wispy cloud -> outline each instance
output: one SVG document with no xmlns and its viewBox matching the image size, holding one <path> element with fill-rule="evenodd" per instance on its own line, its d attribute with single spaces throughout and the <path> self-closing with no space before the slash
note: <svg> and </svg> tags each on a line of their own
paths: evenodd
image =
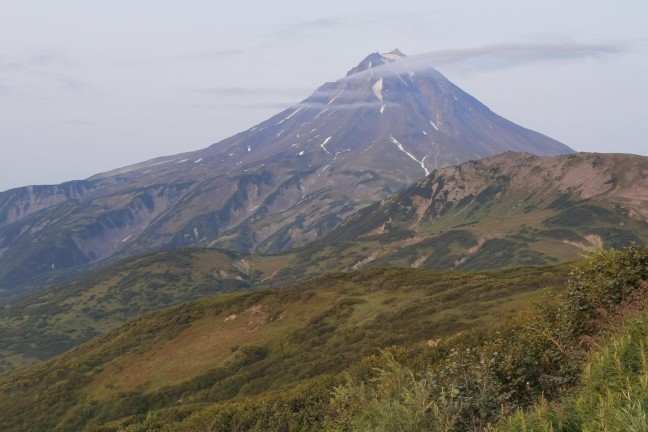
<svg viewBox="0 0 648 432">
<path fill-rule="evenodd" d="M 563 61 L 578 60 L 616 54 L 623 52 L 627 49 L 619 44 L 592 44 L 562 43 L 554 44 L 512 43 L 483 46 L 471 48 L 434 51 L 415 55 L 366 71 L 359 74 L 378 73 L 382 70 L 400 73 L 410 72 L 448 65 L 467 65 L 487 69 L 499 69 L 532 62 Z"/>
<path fill-rule="evenodd" d="M 229 103 L 224 105 L 224 106 L 232 108 L 248 110 L 248 109 L 271 110 L 284 110 L 295 106 L 293 103 L 289 102 L 284 103 L 280 102 L 256 102 L 252 103 Z"/>
<path fill-rule="evenodd" d="M 265 97 L 286 97 L 293 98 L 302 97 L 309 92 L 307 89 L 288 88 L 262 88 L 240 87 L 208 87 L 210 88 L 193 89 L 192 92 L 205 95 L 211 97 L 236 98 Z"/>
<path fill-rule="evenodd" d="M 403 10 L 398 12 L 392 11 L 388 13 L 374 12 L 368 10 L 362 14 L 351 14 L 348 16 L 332 16 L 300 21 L 284 25 L 283 27 L 266 35 L 270 38 L 274 38 L 284 41 L 330 31 L 338 32 L 342 30 L 347 30 L 351 29 L 361 31 L 370 31 L 367 26 L 393 25 L 397 22 L 406 25 L 423 25 L 424 23 L 420 21 L 420 14 L 416 12 Z"/>
<path fill-rule="evenodd" d="M 580 44 L 574 43 L 540 44 L 527 43 L 517 44 L 500 44 L 464 49 L 436 51 L 414 56 L 413 60 L 430 61 L 437 65 L 460 62 L 477 58 L 490 57 L 506 59 L 508 63 L 523 63 L 531 61 L 544 61 L 569 60 L 596 57 L 603 55 L 615 54 L 624 51 L 624 47 L 614 44 Z"/>
<path fill-rule="evenodd" d="M 24 97 L 40 97 L 52 90 L 67 92 L 78 92 L 87 89 L 87 83 L 83 80 L 78 78 L 78 72 L 73 63 L 66 54 L 58 51 L 43 50 L 29 55 L 0 56 L 0 75 L 4 83 L 4 93 L 19 93 Z"/>
<path fill-rule="evenodd" d="M 61 53 L 48 51 L 42 51 L 30 55 L 22 56 L 0 56 L 0 71 L 25 70 L 41 70 L 45 69 L 49 70 L 54 69 L 58 70 L 63 69 L 70 69 L 72 65 L 69 59 Z"/>
<path fill-rule="evenodd" d="M 305 108 L 318 109 L 316 110 L 326 109 L 332 111 L 341 111 L 357 109 L 362 108 L 374 108 L 378 109 L 383 103 L 379 101 L 371 102 L 362 101 L 345 103 L 339 103 L 331 104 L 307 101 L 304 101 L 297 104 L 293 105 L 293 107 L 298 108 L 300 107 Z M 395 106 L 399 104 L 394 103 L 390 103 L 390 106 Z"/>
</svg>

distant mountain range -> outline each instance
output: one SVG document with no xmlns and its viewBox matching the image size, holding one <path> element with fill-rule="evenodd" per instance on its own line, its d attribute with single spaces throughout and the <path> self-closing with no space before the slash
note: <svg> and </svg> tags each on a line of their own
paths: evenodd
<svg viewBox="0 0 648 432">
<path fill-rule="evenodd" d="M 507 121 L 451 83 L 436 70 L 421 67 L 396 50 L 386 54 L 371 54 L 339 81 L 324 84 L 308 98 L 248 130 L 200 151 L 158 158 L 82 180 L 49 186 L 29 186 L 0 193 L 0 302 L 75 276 L 97 265 L 120 258 L 168 248 L 196 245 L 225 248 L 243 252 L 278 252 L 307 244 L 328 234 L 348 216 L 369 204 L 396 194 L 435 169 L 512 150 L 548 156 L 573 152 L 561 143 Z"/>
</svg>

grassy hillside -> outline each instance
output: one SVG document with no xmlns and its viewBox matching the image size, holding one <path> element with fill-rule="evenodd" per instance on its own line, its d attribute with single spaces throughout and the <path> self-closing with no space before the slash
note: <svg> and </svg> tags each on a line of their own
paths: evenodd
<svg viewBox="0 0 648 432">
<path fill-rule="evenodd" d="M 0 371 L 21 367 L 50 358 L 94 337 L 105 333 L 143 314 L 218 293 L 238 292 L 267 287 L 287 286 L 331 272 L 390 266 L 410 267 L 418 255 L 420 268 L 453 269 L 458 255 L 476 239 L 469 231 L 451 231 L 375 257 L 385 246 L 385 239 L 369 239 L 325 245 L 317 244 L 288 253 L 273 255 L 247 255 L 221 250 L 196 248 L 174 249 L 120 261 L 83 277 L 25 297 L 0 306 Z M 507 248 L 495 250 L 487 244 L 479 254 L 482 258 L 478 261 L 471 261 L 471 271 L 483 268 L 511 267 L 516 263 L 536 263 L 532 260 L 518 259 L 524 255 L 509 254 Z M 404 244 L 411 240 L 406 237 L 391 236 L 390 240 Z"/>
<path fill-rule="evenodd" d="M 344 384 L 337 387 L 327 408 L 332 415 L 321 423 L 329 430 L 391 430 L 472 431 L 476 430 L 531 431 L 617 431 L 646 430 L 647 387 L 645 380 L 648 326 L 647 302 L 648 284 L 648 250 L 631 247 L 621 251 L 599 252 L 590 256 L 571 272 L 567 290 L 540 303 L 494 331 L 465 333 L 427 350 L 398 358 L 390 353 L 384 353 L 381 362 L 368 377 L 361 374 L 349 374 Z"/>
<path fill-rule="evenodd" d="M 359 272 L 331 274 L 288 288 L 242 294 L 225 294 L 146 315 L 49 361 L 0 375 L 0 430 L 116 430 L 145 421 L 152 411 L 160 411 L 178 420 L 215 403 L 225 403 L 236 412 L 253 406 L 271 413 L 277 404 L 292 404 L 296 413 L 308 404 L 302 397 L 327 402 L 338 373 L 365 357 L 378 354 L 381 349 L 396 345 L 413 346 L 435 345 L 437 340 L 474 327 L 489 328 L 512 316 L 548 290 L 559 289 L 566 276 L 566 267 L 532 267 L 489 273 L 380 268 Z"/>
<path fill-rule="evenodd" d="M 126 260 L 84 277 L 20 299 L 0 307 L 0 370 L 23 366 L 61 353 L 83 342 L 117 327 L 145 313 L 215 294 L 249 290 L 268 274 L 274 272 L 279 262 L 271 258 L 251 260 L 245 255 L 213 249 L 176 249 Z"/>
<path fill-rule="evenodd" d="M 648 158 L 630 155 L 581 154 L 542 159 L 526 154 L 506 153 L 489 159 L 438 170 L 407 191 L 361 210 L 328 235 L 325 240 L 283 254 L 251 256 L 223 251 L 196 249 L 171 250 L 118 262 L 84 277 L 0 306 L 0 371 L 23 366 L 51 357 L 148 312 L 214 294 L 262 288 L 287 286 L 331 272 L 387 267 L 474 270 L 497 269 L 531 265 L 550 265 L 577 259 L 586 251 L 596 247 L 621 248 L 633 242 L 640 245 L 648 244 L 648 202 L 645 195 Z M 39 279 L 40 285 L 66 275 L 52 269 L 50 279 Z M 292 236 L 288 225 L 277 234 Z M 250 229 L 247 233 L 252 236 L 258 229 Z M 281 244 L 277 237 L 270 243 Z M 21 269 L 29 273 L 30 266 Z"/>
<path fill-rule="evenodd" d="M 488 430 L 517 431 L 638 431 L 646 429 L 647 387 L 645 381 L 648 316 L 645 312 L 648 289 L 648 250 L 631 247 L 622 251 L 602 251 L 591 255 L 573 269 L 564 291 L 544 297 L 542 301 L 509 321 L 494 328 L 477 328 L 427 343 L 387 349 L 367 357 L 345 369 L 345 374 L 309 380 L 280 392 L 271 392 L 215 403 L 177 404 L 105 424 L 93 430 L 157 431 L 308 430 L 346 431 L 366 430 L 435 431 L 473 431 Z"/>
</svg>

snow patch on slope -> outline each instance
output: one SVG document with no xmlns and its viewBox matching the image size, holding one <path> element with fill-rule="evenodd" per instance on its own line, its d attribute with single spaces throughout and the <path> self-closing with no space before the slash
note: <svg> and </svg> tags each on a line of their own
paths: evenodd
<svg viewBox="0 0 648 432">
<path fill-rule="evenodd" d="M 281 124 L 286 121 L 293 117 L 295 115 L 300 111 L 302 110 L 302 107 L 301 107 L 297 109 L 282 120 L 275 124 L 277 125 Z"/>
<path fill-rule="evenodd" d="M 339 93 L 334 96 L 327 104 L 328 105 L 332 104 L 344 91 L 344 89 L 342 89 Z"/>
<path fill-rule="evenodd" d="M 177 159 L 170 159 L 172 160 L 168 160 L 160 162 L 155 163 L 148 165 L 149 167 L 154 166 L 160 165 L 172 162 L 176 160 Z"/>
<path fill-rule="evenodd" d="M 426 176 L 430 174 L 429 170 L 425 167 L 424 162 L 427 157 L 426 155 L 420 162 L 413 154 L 412 154 L 405 150 L 404 146 L 399 142 L 391 135 L 390 136 L 390 141 L 395 144 L 397 145 L 397 147 L 409 157 L 416 162 L 421 165 L 421 166 L 425 172 Z"/>
<path fill-rule="evenodd" d="M 326 138 L 322 144 L 320 144 L 320 146 L 327 154 L 331 154 L 330 153 L 326 148 L 326 145 L 330 140 L 332 137 L 330 136 Z"/>
</svg>

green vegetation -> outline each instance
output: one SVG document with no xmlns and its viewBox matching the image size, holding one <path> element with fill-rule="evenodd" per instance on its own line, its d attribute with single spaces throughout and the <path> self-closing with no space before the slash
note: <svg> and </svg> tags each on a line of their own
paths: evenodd
<svg viewBox="0 0 648 432">
<path fill-rule="evenodd" d="M 354 273 L 334 273 L 288 288 L 242 294 L 220 295 L 144 316 L 47 362 L 0 375 L 0 411 L 6 414 L 0 418 L 1 430 L 140 430 L 181 421 L 186 430 L 200 430 L 204 424 L 219 425 L 217 430 L 251 429 L 266 430 L 282 423 L 289 429 L 309 428 L 325 420 L 332 389 L 343 382 L 339 375 L 346 367 L 365 375 L 382 349 L 397 345 L 413 347 L 419 350 L 436 340 L 474 327 L 489 328 L 546 292 L 560 287 L 566 276 L 566 267 L 532 267 L 489 273 L 378 268 Z"/>
<path fill-rule="evenodd" d="M 520 411 L 513 415 L 502 420 L 494 431 L 564 432 L 573 431 L 645 431 L 648 427 L 648 313 L 642 313 L 639 317 L 631 319 L 618 334 L 608 338 L 604 346 L 593 353 L 585 367 L 578 390 L 572 395 L 556 403 L 549 403 L 542 399 L 535 408 L 527 412 Z"/>
<path fill-rule="evenodd" d="M 622 251 L 602 251 L 591 255 L 571 273 L 567 291 L 552 301 L 548 299 L 494 332 L 470 332 L 444 342 L 433 348 L 398 361 L 385 352 L 381 364 L 369 378 L 348 376 L 346 383 L 336 389 L 332 402 L 336 415 L 332 417 L 335 430 L 430 430 L 434 431 L 495 429 L 516 431 L 647 430 L 646 409 L 648 405 L 648 382 L 645 377 L 648 334 L 648 314 L 640 312 L 646 306 L 648 287 L 648 250 L 630 247 Z M 512 415 L 501 420 L 499 426 L 491 426 L 502 415 Z M 536 404 L 537 408 L 526 415 L 523 410 Z M 598 348 L 601 338 L 609 341 L 603 348 Z"/>
<path fill-rule="evenodd" d="M 495 272 L 468 272 L 378 268 L 352 273 L 334 273 L 288 288 L 215 296 L 145 316 L 50 361 L 0 375 L 0 429 L 8 431 L 69 430 L 104 431 L 262 431 L 266 430 L 391 431 L 514 431 L 645 430 L 648 405 L 648 312 L 648 250 L 633 245 L 622 250 L 598 250 L 571 267 L 525 267 Z"/>
<path fill-rule="evenodd" d="M 65 284 L 19 299 L 0 308 L 0 371 L 25 365 L 54 356 L 96 336 L 119 326 L 145 313 L 219 293 L 236 292 L 250 289 L 254 279 L 249 268 L 249 262 L 245 256 L 225 251 L 204 249 L 176 249 L 120 262 L 103 270 Z"/>
</svg>

